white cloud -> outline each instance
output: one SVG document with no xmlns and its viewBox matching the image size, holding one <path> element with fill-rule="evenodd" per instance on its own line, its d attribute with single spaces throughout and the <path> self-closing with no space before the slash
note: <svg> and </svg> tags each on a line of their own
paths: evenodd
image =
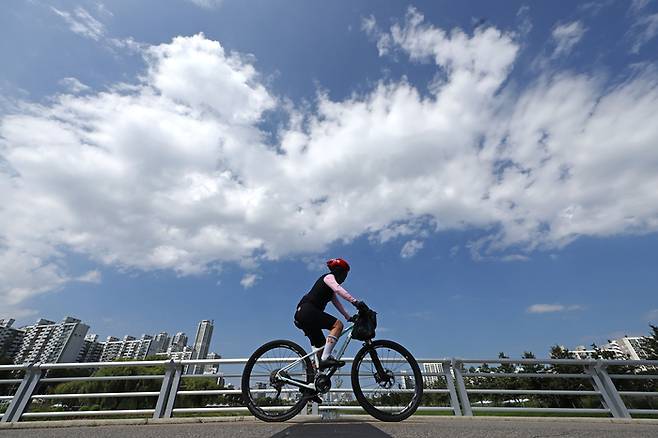
<svg viewBox="0 0 658 438">
<path fill-rule="evenodd" d="M 526 5 L 522 5 L 517 12 L 516 16 L 516 20 L 520 35 L 524 38 L 527 38 L 531 31 L 533 27 L 530 17 L 530 7 Z"/>
<path fill-rule="evenodd" d="M 405 243 L 402 248 L 400 254 L 401 258 L 410 258 L 416 255 L 419 250 L 423 248 L 424 244 L 422 241 L 416 240 L 410 240 Z"/>
<path fill-rule="evenodd" d="M 258 125 L 267 110 L 285 107 L 264 87 L 250 57 L 224 51 L 221 45 L 202 36 L 178 37 L 166 45 L 134 47 L 145 54 L 146 70 L 132 84 L 119 83 L 103 92 L 56 96 L 45 105 L 24 103 L 0 119 L 0 152 L 6 164 L 0 167 L 0 197 L 4 200 L 0 221 L 0 302 L 17 304 L 34 295 L 57 289 L 75 278 L 64 262 L 66 251 L 84 255 L 101 264 L 132 270 L 172 269 L 181 275 L 204 273 L 230 261 L 252 270 L 258 261 L 323 253 L 334 242 L 347 242 L 364 235 L 381 242 L 397 237 L 415 240 L 441 230 L 483 229 L 486 236 L 468 245 L 475 258 L 509 252 L 523 256 L 537 249 L 558 249 L 579 237 L 658 231 L 658 148 L 658 126 L 653 122 L 658 109 L 656 73 L 648 67 L 621 84 L 611 85 L 598 76 L 549 71 L 525 88 L 504 87 L 520 47 L 515 36 L 490 27 L 467 34 L 459 30 L 446 31 L 425 23 L 421 14 L 411 8 L 406 20 L 377 35 L 390 50 L 422 62 L 433 62 L 446 78 L 425 95 L 405 80 L 378 83 L 370 92 L 337 102 L 320 93 L 315 108 L 288 109 L 291 122 L 277 133 L 278 143 L 268 146 Z"/>
<path fill-rule="evenodd" d="M 97 41 L 104 37 L 105 32 L 105 28 L 103 24 L 92 16 L 87 10 L 81 7 L 78 7 L 72 12 L 63 11 L 51 6 L 51 10 L 56 14 L 64 19 L 69 26 L 69 29 L 75 33 L 94 40 Z"/>
<path fill-rule="evenodd" d="M 59 81 L 59 84 L 65 88 L 69 92 L 73 94 L 77 94 L 83 92 L 89 91 L 90 87 L 86 85 L 81 82 L 76 78 L 72 77 L 66 77 Z"/>
<path fill-rule="evenodd" d="M 25 308 L 21 306 L 14 306 L 9 305 L 0 307 L 0 319 L 15 319 L 20 320 L 37 315 L 39 311 L 35 309 Z"/>
<path fill-rule="evenodd" d="M 361 27 L 363 31 L 370 35 L 373 35 L 377 30 L 376 20 L 373 15 L 368 16 L 362 19 L 362 25 Z"/>
<path fill-rule="evenodd" d="M 586 29 L 580 21 L 575 21 L 573 22 L 556 25 L 552 32 L 552 36 L 555 44 L 555 48 L 551 57 L 556 57 L 568 55 L 579 41 L 581 40 L 586 31 Z"/>
<path fill-rule="evenodd" d="M 631 13 L 635 13 L 633 14 L 639 13 L 648 5 L 649 1 L 650 0 L 632 0 L 630 8 Z"/>
<path fill-rule="evenodd" d="M 573 305 L 551 304 L 534 304 L 527 308 L 527 313 L 534 313 L 538 314 L 570 311 L 583 310 L 582 306 L 578 305 Z"/>
<path fill-rule="evenodd" d="M 637 17 L 629 33 L 629 35 L 632 40 L 631 53 L 639 53 L 640 49 L 657 35 L 658 35 L 658 13 Z"/>
<path fill-rule="evenodd" d="M 510 254 L 503 256 L 499 259 L 502 261 L 510 262 L 519 261 L 528 261 L 529 257 L 525 255 L 521 254 Z"/>
<path fill-rule="evenodd" d="M 223 2 L 223 0 L 186 0 L 202 8 L 208 9 L 212 9 L 217 8 L 221 6 Z"/>
<path fill-rule="evenodd" d="M 259 279 L 260 278 L 258 275 L 251 273 L 244 275 L 240 282 L 243 288 L 247 289 L 253 287 Z"/>
<path fill-rule="evenodd" d="M 78 7 L 72 12 L 60 10 L 51 6 L 51 10 L 57 15 L 64 19 L 69 26 L 69 29 L 75 33 L 95 41 L 114 53 L 120 52 L 130 54 L 138 53 L 145 50 L 148 50 L 148 46 L 137 42 L 131 37 L 123 38 L 117 38 L 108 36 L 106 28 L 104 24 L 95 18 L 84 8 Z M 98 13 L 109 19 L 114 15 L 100 2 L 97 6 Z M 74 77 L 69 79 L 77 80 Z M 64 78 L 65 81 L 70 78 Z"/>
<path fill-rule="evenodd" d="M 75 278 L 76 281 L 85 283 L 89 283 L 100 284 L 102 279 L 102 276 L 99 270 L 93 270 Z"/>
</svg>

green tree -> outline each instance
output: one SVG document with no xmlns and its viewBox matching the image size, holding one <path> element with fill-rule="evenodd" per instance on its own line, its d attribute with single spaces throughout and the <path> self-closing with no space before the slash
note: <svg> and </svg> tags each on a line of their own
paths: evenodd
<svg viewBox="0 0 658 438">
<path fill-rule="evenodd" d="M 517 378 L 508 376 L 492 377 L 492 389 L 519 389 L 519 383 Z M 493 373 L 508 374 L 514 374 L 516 371 L 515 366 L 511 363 L 501 363 L 499 366 L 493 369 Z M 498 405 L 505 401 L 519 398 L 515 395 L 509 395 L 503 394 L 501 395 L 492 395 L 491 400 Z M 499 359 L 510 359 L 504 352 L 500 352 L 498 356 Z"/>
<path fill-rule="evenodd" d="M 22 378 L 24 372 L 20 371 L 2 370 L 0 373 L 0 380 L 11 379 L 17 379 Z M 15 392 L 18 384 L 0 384 L 0 395 L 13 395 Z M 13 363 L 9 357 L 3 356 L 0 359 L 0 365 L 12 365 Z"/>
<path fill-rule="evenodd" d="M 523 377 L 523 378 L 518 379 L 520 388 L 530 390 L 539 390 L 547 388 L 546 378 Z M 526 374 L 542 374 L 546 373 L 546 367 L 542 364 L 521 364 L 521 373 Z M 545 404 L 541 395 L 534 395 L 530 394 L 525 397 L 530 399 L 529 405 L 536 407 L 543 407 Z M 521 358 L 526 359 L 536 359 L 536 356 L 531 352 L 525 350 Z"/>
<path fill-rule="evenodd" d="M 592 355 L 592 359 L 597 359 L 612 360 L 616 359 L 616 357 L 615 353 L 609 350 L 604 350 L 599 347 L 596 343 L 592 343 L 591 346 L 594 352 Z"/>
<path fill-rule="evenodd" d="M 658 327 L 650 324 L 651 332 L 649 336 L 643 337 L 643 346 L 648 355 L 648 359 L 653 360 L 658 360 Z"/>
<path fill-rule="evenodd" d="M 162 381 L 158 379 L 138 379 L 136 380 L 112 380 L 90 381 L 74 381 L 48 386 L 43 393 L 50 394 L 77 394 L 135 392 L 156 392 L 160 390 Z M 129 409 L 145 409 L 152 408 L 155 404 L 155 397 L 146 396 L 138 397 L 92 398 L 83 397 L 74 399 L 55 400 L 55 403 L 63 405 L 67 409 L 74 409 L 89 410 L 93 407 L 102 410 Z M 92 377 L 128 376 L 157 375 L 164 375 L 164 365 L 148 366 L 130 367 L 126 366 L 104 367 L 93 372 Z"/>
<path fill-rule="evenodd" d="M 186 395 L 178 396 L 176 400 L 176 407 L 202 407 L 213 404 L 229 404 L 227 395 L 207 395 Z M 205 378 L 188 377 L 183 379 L 180 390 L 192 390 L 196 391 L 205 390 L 219 390 L 224 389 L 223 385 L 217 383 L 217 379 L 209 377 Z"/>
<path fill-rule="evenodd" d="M 548 368 L 548 372 L 558 374 L 583 374 L 583 378 L 577 378 L 553 379 L 548 383 L 549 389 L 556 390 L 593 390 L 591 379 L 585 373 L 582 365 L 562 364 L 557 364 Z M 599 398 L 587 398 L 583 396 L 575 395 L 552 395 L 545 398 L 550 407 L 580 408 L 587 407 L 597 407 L 601 404 Z M 575 359 L 575 355 L 567 349 L 558 345 L 551 347 L 550 356 L 554 359 Z"/>
</svg>

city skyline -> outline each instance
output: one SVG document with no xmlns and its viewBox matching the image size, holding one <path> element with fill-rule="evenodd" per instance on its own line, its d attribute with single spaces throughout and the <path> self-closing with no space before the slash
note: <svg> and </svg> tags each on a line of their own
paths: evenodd
<svg viewBox="0 0 658 438">
<path fill-rule="evenodd" d="M 139 339 L 128 334 L 122 338 L 108 336 L 105 341 L 99 341 L 97 334 L 92 333 L 86 334 L 90 326 L 82 323 L 79 319 L 67 316 L 60 323 L 40 318 L 31 326 L 13 327 L 14 319 L 0 319 L 0 357 L 12 358 L 10 346 L 14 348 L 15 360 L 19 362 L 62 362 L 58 356 L 67 350 L 65 356 L 71 362 L 93 362 L 120 359 L 120 352 L 125 352 L 125 343 L 134 344 L 126 354 L 136 354 L 143 358 L 148 356 L 180 360 L 187 360 L 203 358 L 222 358 L 220 353 L 208 351 L 213 332 L 214 320 L 203 320 L 198 323 L 194 342 L 192 346 L 187 345 L 188 338 L 183 331 L 171 336 L 162 331 L 156 335 L 143 334 Z M 591 348 L 596 344 L 580 345 L 569 347 L 559 343 L 547 347 L 547 352 L 554 347 L 565 349 L 577 359 L 586 359 L 594 357 L 602 352 L 609 352 L 615 359 L 646 360 L 648 356 L 642 345 L 646 336 L 632 336 L 624 335 L 616 339 L 608 339 L 606 343 L 597 346 L 597 349 Z M 61 332 L 77 333 L 77 337 L 84 339 L 84 343 L 80 340 L 74 347 L 66 349 L 67 345 L 58 345 L 60 353 L 49 351 L 44 352 L 44 347 L 51 338 L 62 337 Z M 185 370 L 185 374 L 205 374 L 220 371 L 217 365 L 199 367 L 193 366 Z M 442 373 L 441 363 L 423 363 L 424 372 L 435 373 Z M 23 331 L 16 344 L 7 330 Z M 25 330 L 34 327 L 41 327 L 41 330 L 33 330 L 28 340 Z M 425 377 L 425 382 L 435 382 L 436 376 Z M 522 357 L 526 350 L 522 353 L 508 355 L 508 357 Z M 33 347 L 36 338 L 41 338 L 37 348 Z M 117 345 L 108 351 L 107 343 Z M 83 327 L 82 331 L 74 328 L 78 326 Z M 535 354 L 535 357 L 542 358 L 542 354 Z M 49 343 L 51 351 L 55 343 Z M 59 332 L 55 337 L 52 332 Z M 147 340 L 146 346 L 141 345 Z M 42 356 L 46 360 L 39 360 Z"/>
<path fill-rule="evenodd" d="M 105 340 L 99 340 L 98 334 L 89 333 L 90 325 L 85 324 L 79 319 L 67 315 L 60 322 L 39 318 L 35 323 L 18 327 L 14 326 L 15 319 L 0 319 L 0 358 L 8 359 L 16 363 L 104 362 L 122 359 L 142 360 L 147 358 L 192 359 L 219 358 L 219 354 L 209 351 L 212 336 L 214 320 L 203 320 L 199 322 L 194 344 L 187 346 L 188 337 L 181 331 L 170 337 L 166 332 L 161 332 L 156 335 L 143 334 L 138 338 L 127 334 L 121 338 L 109 335 Z M 197 369 L 193 367 L 188 373 L 204 374 L 205 368 Z"/>
</svg>

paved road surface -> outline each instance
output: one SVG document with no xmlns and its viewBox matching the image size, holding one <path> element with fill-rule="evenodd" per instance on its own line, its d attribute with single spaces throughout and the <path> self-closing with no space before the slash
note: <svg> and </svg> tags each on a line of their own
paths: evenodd
<svg viewBox="0 0 658 438">
<path fill-rule="evenodd" d="M 609 437 L 642 438 L 658 437 L 658 424 L 623 424 L 606 422 L 582 421 L 555 419 L 551 421 L 505 419 L 457 419 L 436 418 L 428 419 L 408 420 L 402 423 L 388 423 L 347 420 L 328 422 L 319 422 L 315 421 L 279 424 L 275 424 L 250 421 L 209 423 L 130 425 L 114 425 L 110 426 L 27 429 L 0 429 L 0 438 L 107 438 L 111 437 L 132 438 L 156 438 L 173 437 L 196 438 L 227 438 L 250 437 L 275 438 L 385 438 L 389 437 L 400 438 L 440 437 L 459 438 L 481 437 L 502 438 L 531 437 L 535 438 L 554 437 L 580 437 L 605 438 Z"/>
</svg>

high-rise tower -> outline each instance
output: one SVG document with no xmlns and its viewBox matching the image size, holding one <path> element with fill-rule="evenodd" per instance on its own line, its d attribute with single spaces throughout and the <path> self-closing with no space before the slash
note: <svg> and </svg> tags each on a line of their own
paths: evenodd
<svg viewBox="0 0 658 438">
<path fill-rule="evenodd" d="M 214 325 L 214 320 L 202 320 L 199 324 L 197 330 L 193 347 L 192 359 L 205 359 L 208 353 L 212 336 Z M 190 374 L 202 374 L 204 369 L 204 365 L 195 365 L 190 368 Z"/>
</svg>

